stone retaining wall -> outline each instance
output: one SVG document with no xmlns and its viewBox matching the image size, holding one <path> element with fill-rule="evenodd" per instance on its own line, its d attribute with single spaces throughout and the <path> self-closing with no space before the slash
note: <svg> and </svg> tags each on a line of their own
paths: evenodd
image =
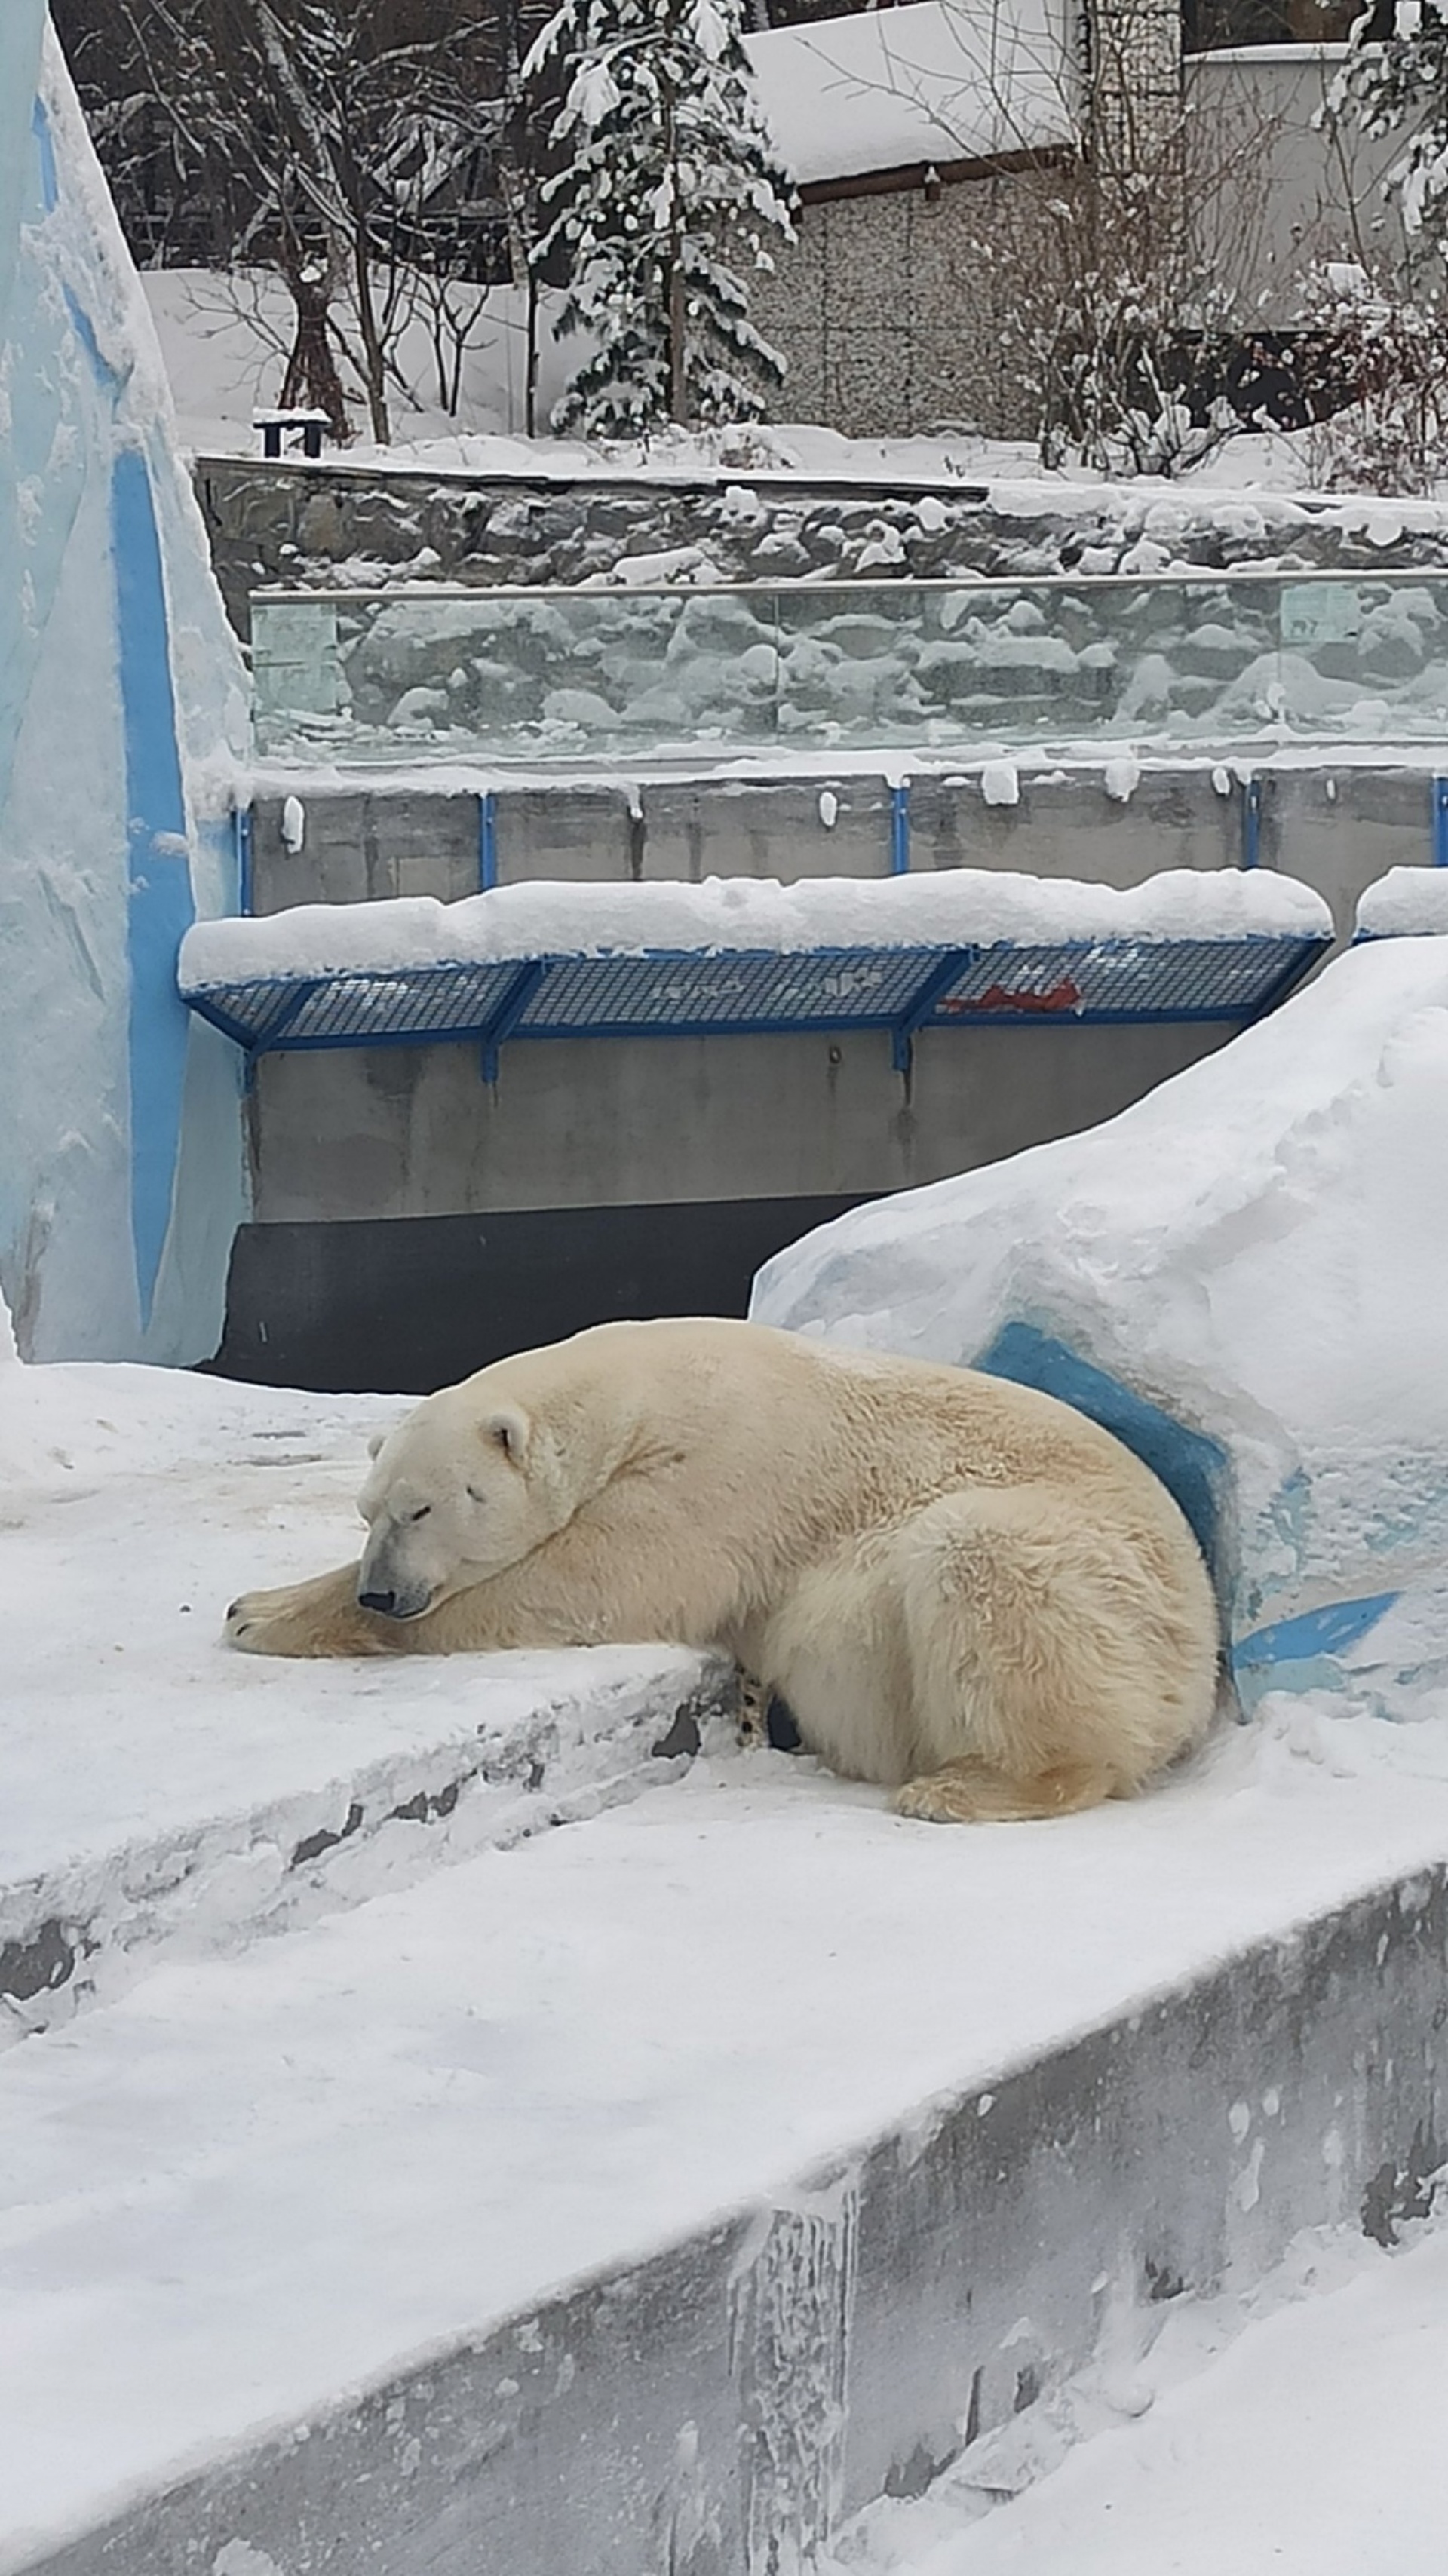
<svg viewBox="0 0 1448 2576">
<path fill-rule="evenodd" d="M 1291 500 L 1224 504 L 1222 494 L 1104 486 L 1088 507 L 1064 491 L 1061 508 L 994 501 L 986 484 L 945 477 L 928 490 L 751 474 L 709 482 L 579 481 L 379 471 L 326 459 L 319 463 L 200 457 L 193 470 L 219 580 L 237 631 L 249 631 L 248 594 L 259 586 L 331 587 L 343 576 L 360 584 L 431 580 L 479 585 L 569 585 L 609 575 L 622 561 L 695 549 L 725 581 L 932 579 L 976 576 L 1029 579 L 1061 570 L 1155 572 L 1177 563 L 1222 569 L 1285 558 L 1292 567 L 1346 570 L 1448 565 L 1448 530 L 1420 510 L 1385 516 L 1385 504 Z"/>
</svg>

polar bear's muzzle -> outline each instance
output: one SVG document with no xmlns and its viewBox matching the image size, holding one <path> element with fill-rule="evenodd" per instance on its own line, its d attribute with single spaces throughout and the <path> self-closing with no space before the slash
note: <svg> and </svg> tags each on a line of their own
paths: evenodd
<svg viewBox="0 0 1448 2576">
<path fill-rule="evenodd" d="M 410 1550 L 399 1546 L 396 1529 L 376 1532 L 364 1552 L 357 1576 L 356 1597 L 360 1607 L 388 1619 L 401 1622 L 422 1616 L 434 1602 L 439 1587 L 428 1575 L 406 1562 Z"/>
<path fill-rule="evenodd" d="M 359 1583 L 357 1598 L 360 1607 L 389 1619 L 404 1621 L 422 1616 L 429 1608 L 433 1597 L 431 1588 L 415 1584 L 405 1588 L 365 1588 Z"/>
</svg>

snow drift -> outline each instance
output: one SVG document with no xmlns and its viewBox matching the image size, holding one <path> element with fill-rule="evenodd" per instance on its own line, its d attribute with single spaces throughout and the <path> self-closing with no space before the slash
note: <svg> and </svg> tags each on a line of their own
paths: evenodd
<svg viewBox="0 0 1448 2576">
<path fill-rule="evenodd" d="M 1097 1130 L 1034 1149 L 999 1165 L 857 1210 L 776 1257 L 756 1282 L 755 1317 L 855 1344 L 992 1367 L 1051 1386 L 1117 1427 L 1174 1484 L 1213 1561 L 1243 1701 L 1273 1687 L 1342 1683 L 1395 1715 L 1448 1675 L 1448 1301 L 1448 941 L 1423 937 L 1368 944 L 1340 958 L 1283 1010 Z"/>
</svg>

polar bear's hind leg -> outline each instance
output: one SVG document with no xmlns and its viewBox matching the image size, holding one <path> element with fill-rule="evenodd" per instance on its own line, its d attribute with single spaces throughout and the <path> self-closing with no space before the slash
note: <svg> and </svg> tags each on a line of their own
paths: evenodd
<svg viewBox="0 0 1448 2576">
<path fill-rule="evenodd" d="M 967 1758 L 909 1782 L 896 1793 L 894 1808 L 903 1816 L 930 1822 L 1006 1822 L 1053 1818 L 1082 1811 L 1125 1793 L 1117 1775 L 1098 1765 L 1063 1763 L 1029 1778 L 1014 1778 Z"/>
<path fill-rule="evenodd" d="M 896 1534 L 895 1544 L 912 1680 L 913 1773 L 898 1796 L 900 1812 L 942 1822 L 1059 1816 L 1137 1791 L 1151 1774 L 1199 1740 L 1210 1721 L 1216 1695 L 1217 1622 L 1209 1580 L 1188 1532 L 1163 1494 L 1161 1513 L 1139 1516 L 1100 1496 L 1045 1486 L 965 1490 L 932 1504 Z"/>
</svg>

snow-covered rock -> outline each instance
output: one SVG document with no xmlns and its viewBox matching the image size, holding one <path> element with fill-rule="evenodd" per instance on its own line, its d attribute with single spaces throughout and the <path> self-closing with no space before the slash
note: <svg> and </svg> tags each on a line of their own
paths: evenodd
<svg viewBox="0 0 1448 2576">
<path fill-rule="evenodd" d="M 859 1209 L 777 1256 L 756 1282 L 755 1316 L 848 1343 L 988 1366 L 1047 1384 L 1119 1428 L 1176 1486 L 1214 1559 L 1243 1699 L 1270 1687 L 1341 1681 L 1396 1715 L 1448 1680 L 1448 1299 L 1448 941 L 1407 938 L 1356 948 L 1277 1014 L 1096 1130 L 1044 1146 L 987 1169 Z"/>
</svg>

